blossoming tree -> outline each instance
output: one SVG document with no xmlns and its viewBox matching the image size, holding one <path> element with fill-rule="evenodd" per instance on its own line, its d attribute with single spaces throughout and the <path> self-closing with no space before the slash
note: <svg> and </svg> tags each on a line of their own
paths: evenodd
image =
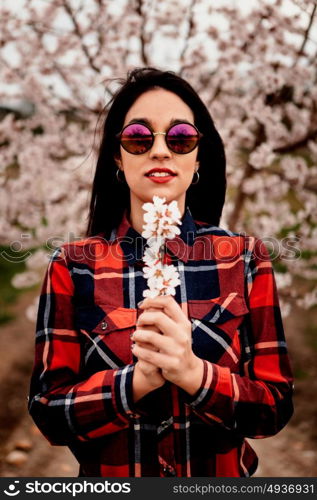
<svg viewBox="0 0 317 500">
<path fill-rule="evenodd" d="M 14 279 L 16 286 L 30 285 L 40 279 L 37 271 L 47 260 L 47 250 L 70 238 L 81 237 L 85 228 L 90 184 L 92 180 L 94 157 L 99 137 L 100 113 L 116 88 L 113 78 L 125 76 L 128 69 L 137 66 L 150 65 L 175 70 L 191 82 L 208 106 L 225 142 L 228 161 L 228 194 L 222 225 L 236 231 L 243 231 L 262 237 L 271 249 L 285 312 L 290 298 L 306 308 L 317 303 L 317 206 L 316 201 L 317 179 L 317 138 L 316 1 L 259 0 L 248 10 L 236 7 L 234 2 L 195 0 L 153 2 L 149 0 L 91 0 L 87 2 L 79 0 L 17 0 L 0 4 L 0 20 L 2 39 L 0 50 L 1 75 L 0 100 L 2 107 L 0 126 L 1 148 L 1 243 L 9 245 L 15 240 L 24 249 L 28 271 Z M 2 256 L 14 260 L 14 246 Z M 294 287 L 300 278 L 303 287 Z M 27 252 L 37 247 L 38 251 Z"/>
</svg>

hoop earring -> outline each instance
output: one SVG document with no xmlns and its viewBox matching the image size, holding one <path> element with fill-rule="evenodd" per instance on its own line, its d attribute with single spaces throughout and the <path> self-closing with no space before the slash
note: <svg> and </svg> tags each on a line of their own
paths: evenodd
<svg viewBox="0 0 317 500">
<path fill-rule="evenodd" d="M 122 183 L 126 182 L 119 177 L 120 169 L 118 168 L 116 172 L 116 177 L 118 181 L 118 182 L 124 184 Z"/>
<path fill-rule="evenodd" d="M 196 174 L 197 176 L 197 180 L 196 178 L 195 182 L 192 182 L 191 185 L 195 185 L 198 184 L 200 176 L 199 177 L 199 173 L 200 172 L 196 171 L 195 170 L 194 175 Z"/>
</svg>

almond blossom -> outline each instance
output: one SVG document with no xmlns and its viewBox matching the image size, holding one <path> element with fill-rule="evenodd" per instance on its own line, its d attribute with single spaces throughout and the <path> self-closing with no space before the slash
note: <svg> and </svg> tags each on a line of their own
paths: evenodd
<svg viewBox="0 0 317 500">
<path fill-rule="evenodd" d="M 161 198 L 157 196 L 153 196 L 153 203 L 144 203 L 143 208 L 146 212 L 144 215 L 144 222 L 142 236 L 147 239 L 153 238 L 156 239 L 162 239 L 163 242 L 166 239 L 173 239 L 175 235 L 180 234 L 180 230 L 176 225 L 181 223 L 180 217 L 181 217 L 176 200 L 168 204 L 165 204 L 166 198 Z"/>
<path fill-rule="evenodd" d="M 255 168 L 258 169 L 262 168 L 271 164 L 275 157 L 274 153 L 272 152 L 272 148 L 269 144 L 265 143 L 266 144 L 263 143 L 250 155 L 249 160 L 250 164 Z"/>
<path fill-rule="evenodd" d="M 149 289 L 143 292 L 143 296 L 153 298 L 160 295 L 176 295 L 175 287 L 180 284 L 179 274 L 174 266 L 163 263 L 164 253 L 164 243 L 166 239 L 173 239 L 175 235 L 180 234 L 180 230 L 176 225 L 182 223 L 180 219 L 181 215 L 175 200 L 166 205 L 166 199 L 154 195 L 152 203 L 145 203 L 142 208 L 145 210 L 142 236 L 147 239 L 147 247 L 144 252 L 143 261 L 146 265 L 143 269 L 145 280 L 146 278 Z"/>
<path fill-rule="evenodd" d="M 161 267 L 156 267 L 153 271 L 153 276 L 149 278 L 147 282 L 150 289 L 144 291 L 143 294 L 144 297 L 149 297 L 153 298 L 160 295 L 176 295 L 175 287 L 180 285 L 179 273 L 173 265 L 164 265 Z"/>
</svg>

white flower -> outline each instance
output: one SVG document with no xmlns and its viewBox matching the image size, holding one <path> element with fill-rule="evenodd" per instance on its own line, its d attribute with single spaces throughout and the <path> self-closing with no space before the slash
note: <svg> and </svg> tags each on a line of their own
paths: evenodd
<svg viewBox="0 0 317 500">
<path fill-rule="evenodd" d="M 249 162 L 254 168 L 259 169 L 269 165 L 274 161 L 275 157 L 276 156 L 272 150 L 272 147 L 268 144 L 263 142 L 260 146 L 251 153 L 249 158 Z"/>
<path fill-rule="evenodd" d="M 304 158 L 297 156 L 294 157 L 289 155 L 287 155 L 281 160 L 280 164 L 284 175 L 287 180 L 292 184 L 297 184 L 302 187 L 305 183 L 309 173 L 309 169 L 306 162 Z"/>
<path fill-rule="evenodd" d="M 143 268 L 144 276 L 148 280 L 154 277 L 155 278 L 159 279 L 159 278 L 163 277 L 163 272 L 164 264 L 159 260 L 158 262 L 150 266 L 145 267 Z"/>
<path fill-rule="evenodd" d="M 165 265 L 161 264 L 161 265 L 151 269 L 147 271 L 146 276 L 148 278 L 147 282 L 151 293 L 158 292 L 158 295 L 175 295 L 175 287 L 180 284 L 179 273 L 173 265 Z M 143 296 L 148 296 L 148 291 L 143 292 Z"/>
<path fill-rule="evenodd" d="M 146 265 L 151 267 L 152 266 L 156 265 L 160 260 L 161 256 L 161 250 L 162 246 L 161 241 L 157 241 L 152 239 L 151 244 L 145 250 L 143 257 L 143 261 Z"/>
<path fill-rule="evenodd" d="M 291 274 L 287 273 L 285 273 L 275 272 L 275 278 L 278 290 L 279 289 L 285 288 L 291 286 L 292 282 L 292 278 Z"/>
<path fill-rule="evenodd" d="M 38 309 L 39 305 L 39 297 L 36 297 L 31 305 L 28 306 L 25 312 L 27 318 L 32 322 L 36 322 Z"/>
<path fill-rule="evenodd" d="M 152 211 L 153 209 L 154 208 L 160 210 L 158 209 L 163 209 L 165 204 L 166 199 L 165 197 L 161 198 L 155 195 L 153 197 L 153 202 L 151 203 L 146 203 L 143 205 L 143 209 L 146 211 Z"/>
<path fill-rule="evenodd" d="M 165 204 L 165 198 L 160 198 L 154 195 L 153 199 L 153 203 L 145 203 L 142 207 L 146 213 L 144 215 L 144 222 L 142 236 L 147 239 L 152 238 L 162 238 L 173 239 L 176 234 L 180 234 L 180 230 L 176 225 L 181 223 L 180 217 L 181 217 L 176 200 L 168 204 Z"/>
<path fill-rule="evenodd" d="M 27 260 L 27 265 L 28 269 L 33 270 L 41 269 L 42 268 L 46 265 L 47 267 L 48 259 L 48 253 L 46 252 L 42 249 L 37 249 Z"/>
<path fill-rule="evenodd" d="M 308 309 L 314 306 L 316 306 L 317 302 L 317 287 L 309 292 L 306 293 L 302 299 L 300 299 L 297 301 L 299 305 L 305 309 Z"/>
<path fill-rule="evenodd" d="M 15 274 L 11 281 L 12 286 L 19 289 L 22 288 L 27 288 L 32 286 L 36 284 L 40 281 L 40 277 L 39 274 L 34 271 L 30 270 L 31 271 L 23 271 L 25 272 Z"/>
<path fill-rule="evenodd" d="M 166 239 L 173 239 L 176 234 L 180 234 L 180 230 L 176 225 L 181 223 L 180 217 L 181 217 L 176 200 L 168 204 L 165 204 L 165 198 L 160 198 L 154 195 L 152 203 L 147 203 L 143 205 L 143 209 L 147 212 L 144 215 L 144 222 L 142 236 L 147 239 L 147 245 L 143 257 L 144 266 L 143 270 L 149 289 L 143 292 L 143 297 L 155 297 L 159 295 L 175 295 L 175 287 L 180 284 L 179 273 L 173 265 L 168 265 L 163 263 L 164 245 Z"/>
<path fill-rule="evenodd" d="M 154 289 L 152 290 L 148 289 L 143 291 L 143 296 L 146 298 L 154 298 L 160 295 L 160 294 L 159 290 Z"/>
</svg>

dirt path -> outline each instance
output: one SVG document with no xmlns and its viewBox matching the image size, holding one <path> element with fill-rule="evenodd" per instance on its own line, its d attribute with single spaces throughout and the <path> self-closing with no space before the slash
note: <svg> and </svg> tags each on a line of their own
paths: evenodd
<svg viewBox="0 0 317 500">
<path fill-rule="evenodd" d="M 25 311 L 28 306 L 38 294 L 37 290 L 22 295 L 13 310 L 17 318 L 1 328 L 0 343 L 0 352 L 5 354 L 1 356 L 0 369 L 0 475 L 5 477 L 50 476 L 78 476 L 76 462 L 66 447 L 52 447 L 40 433 L 34 424 L 27 411 L 27 400 L 30 376 L 33 364 L 34 324 L 26 318 Z"/>
<path fill-rule="evenodd" d="M 52 447 L 38 431 L 27 412 L 27 398 L 29 381 L 33 360 L 34 324 L 25 318 L 25 309 L 36 293 L 23 294 L 15 308 L 17 315 L 15 320 L 1 328 L 0 343 L 0 352 L 6 354 L 1 358 L 0 369 L 0 477 L 76 477 L 78 473 L 78 464 L 66 447 Z M 316 313 L 300 313 L 296 310 L 285 322 L 288 342 L 295 371 L 301 375 L 296 382 L 295 404 L 296 410 L 290 424 L 276 436 L 259 440 L 249 440 L 259 456 L 260 464 L 255 475 L 259 477 L 317 477 L 317 433 L 315 429 L 317 413 L 316 407 L 317 371 L 316 355 L 305 336 L 305 327 L 315 320 Z"/>
</svg>

